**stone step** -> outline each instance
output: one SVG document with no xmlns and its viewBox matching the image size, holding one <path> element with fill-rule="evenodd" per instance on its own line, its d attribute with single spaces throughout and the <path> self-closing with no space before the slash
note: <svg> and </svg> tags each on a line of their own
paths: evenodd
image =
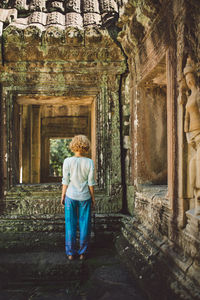
<svg viewBox="0 0 200 300">
<path fill-rule="evenodd" d="M 28 216 L 14 215 L 10 216 L 0 215 L 0 250 L 3 254 L 6 249 L 17 251 L 27 250 L 46 249 L 56 249 L 58 248 L 63 249 L 65 232 L 65 225 L 64 214 L 59 214 L 55 215 L 34 215 Z M 94 239 L 95 242 L 110 239 L 111 241 L 113 237 L 120 229 L 121 223 L 121 219 L 125 217 L 121 214 L 96 214 L 92 216 L 92 242 Z"/>
<path fill-rule="evenodd" d="M 72 281 L 85 275 L 84 274 L 81 261 L 77 259 L 73 263 L 67 259 L 64 251 L 51 252 L 47 251 L 43 251 L 39 252 L 13 253 L 5 254 L 1 254 L 0 259 L 0 274 L 1 282 L 10 281 L 14 282 L 17 281 L 27 281 L 36 280 L 38 281 L 55 280 L 58 278 L 69 281 Z"/>
<path fill-rule="evenodd" d="M 12 253 L 5 253 L 0 256 L 0 300 L 91 300 L 134 300 L 145 300 L 130 274 L 120 261 L 112 245 L 108 247 L 102 242 L 101 247 L 92 247 L 89 255 L 86 260 L 81 261 L 77 258 L 70 262 L 66 257 L 64 251 L 47 251 Z"/>
</svg>

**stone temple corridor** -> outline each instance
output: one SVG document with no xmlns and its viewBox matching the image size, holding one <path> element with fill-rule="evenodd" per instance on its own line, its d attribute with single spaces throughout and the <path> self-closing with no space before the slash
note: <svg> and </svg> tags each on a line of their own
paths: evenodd
<svg viewBox="0 0 200 300">
<path fill-rule="evenodd" d="M 141 300 L 200 300 L 200 5 L 199 0 L 0 0 L 0 249 L 0 300 L 49 300 L 53 299 L 116 300 L 126 299 Z M 61 187 L 61 162 L 57 158 L 56 166 L 52 163 L 53 146 L 61 141 L 67 144 L 76 134 L 85 134 L 91 141 L 91 150 L 88 156 L 94 160 L 96 183 L 95 190 L 96 206 L 92 230 L 91 253 L 86 261 L 67 261 L 64 252 L 64 208 L 60 205 Z"/>
</svg>

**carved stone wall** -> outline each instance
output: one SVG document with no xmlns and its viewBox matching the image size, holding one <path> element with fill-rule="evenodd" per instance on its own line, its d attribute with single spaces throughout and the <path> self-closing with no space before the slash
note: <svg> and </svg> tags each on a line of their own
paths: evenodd
<svg viewBox="0 0 200 300">
<path fill-rule="evenodd" d="M 37 197 L 37 188 L 33 189 L 32 196 L 27 198 L 27 193 L 18 193 L 16 170 L 19 163 L 18 153 L 16 151 L 20 129 L 15 125 L 21 123 L 16 121 L 18 115 L 17 104 L 30 106 L 28 102 L 19 104 L 29 98 L 32 106 L 45 104 L 60 105 L 56 99 L 63 99 L 62 104 L 69 106 L 77 103 L 81 105 L 90 100 L 94 105 L 94 119 L 91 127 L 96 159 L 96 175 L 98 184 L 97 191 L 97 212 L 118 212 L 122 206 L 122 194 L 120 157 L 121 157 L 119 122 L 120 122 L 119 102 L 120 88 L 120 78 L 126 69 L 125 57 L 112 36 L 116 36 L 116 29 L 113 27 L 108 30 L 106 28 L 88 27 L 84 31 L 71 23 L 74 27 L 68 28 L 63 22 L 63 16 L 61 2 L 52 1 L 43 9 L 44 2 L 31 1 L 29 5 L 41 6 L 37 9 L 27 8 L 28 18 L 20 18 L 20 23 L 27 19 L 31 19 L 31 26 L 19 26 L 13 22 L 4 29 L 1 42 L 4 49 L 1 58 L 1 65 L 2 109 L 5 105 L 6 112 L 2 116 L 5 122 L 1 132 L 5 139 L 1 144 L 2 157 L 4 157 L 1 170 L 5 176 L 2 184 L 4 195 L 1 200 L 1 213 L 6 214 L 18 215 L 45 214 L 59 214 L 59 192 L 55 189 L 56 199 L 49 194 L 49 209 L 44 205 L 45 199 L 41 199 L 35 202 L 37 209 L 33 212 L 30 202 L 32 198 Z M 85 5 L 85 14 L 99 14 L 99 6 L 97 2 L 88 1 Z M 64 10 L 73 13 L 78 13 L 79 2 L 73 1 L 64 3 Z M 2 13 L 10 11 L 9 6 L 4 5 Z M 66 3 L 76 8 L 65 7 Z M 19 15 L 22 8 L 17 8 Z M 44 27 L 47 21 L 50 26 Z M 58 208 L 54 205 L 58 200 Z"/>
<path fill-rule="evenodd" d="M 131 221 L 126 223 L 126 229 L 122 228 L 122 233 L 129 242 L 135 257 L 139 260 L 147 262 L 150 258 L 150 253 L 157 249 L 156 240 L 164 244 L 168 242 L 167 250 L 162 253 L 164 261 L 172 260 L 186 279 L 183 283 L 181 275 L 177 277 L 176 286 L 171 286 L 177 297 L 188 299 L 199 299 L 199 286 L 195 278 L 199 270 L 199 222 L 199 218 L 191 207 L 191 202 L 195 199 L 188 199 L 188 188 L 189 162 L 192 152 L 188 147 L 183 127 L 185 112 L 184 103 L 178 106 L 178 96 L 181 92 L 183 103 L 186 99 L 186 88 L 183 82 L 183 73 L 188 55 L 193 59 L 195 66 L 198 85 L 199 67 L 199 7 L 196 1 L 129 1 L 122 4 L 119 9 L 120 15 L 118 26 L 122 28 L 118 36 L 118 40 L 121 44 L 126 55 L 129 68 L 127 96 L 125 92 L 125 99 L 129 99 L 130 107 L 130 120 L 129 139 L 131 143 L 129 152 L 124 144 L 124 166 L 129 160 L 129 169 L 126 181 L 127 189 L 127 209 L 136 218 L 135 225 Z M 181 255 L 185 255 L 185 260 L 189 263 L 187 272 L 184 268 L 184 258 L 174 254 L 173 259 L 169 252 L 176 248 Z M 132 261 L 131 267 L 137 278 L 140 267 Z M 171 265 L 170 272 L 171 276 L 175 276 L 176 270 Z M 159 259 L 154 258 L 153 266 L 159 267 Z M 163 296 L 162 292 L 157 295 L 153 293 L 155 299 Z M 145 278 L 139 282 L 145 285 Z"/>
<path fill-rule="evenodd" d="M 7 218 L 14 218 L 23 232 L 31 232 L 28 224 L 32 217 L 44 216 L 47 232 L 52 233 L 52 228 L 48 228 L 48 218 L 59 217 L 62 212 L 55 199 L 59 193 L 59 186 L 44 186 L 46 193 L 38 192 L 38 187 L 17 186 L 14 177 L 15 150 L 13 124 L 13 114 L 17 97 L 31 95 L 35 100 L 46 95 L 50 97 L 65 97 L 66 101 L 75 101 L 84 97 L 91 97 L 95 100 L 96 126 L 96 162 L 98 186 L 97 191 L 97 212 L 104 212 L 108 213 L 122 211 L 130 213 L 132 217 L 126 219 L 122 229 L 122 234 L 126 241 L 120 251 L 126 258 L 126 251 L 130 251 L 128 264 L 142 285 L 150 288 L 155 299 L 199 299 L 199 271 L 200 253 L 199 216 L 194 213 L 193 206 L 194 199 L 189 197 L 188 171 L 191 152 L 184 131 L 185 101 L 189 94 L 184 83 L 184 69 L 189 55 L 194 62 L 196 79 L 199 87 L 200 51 L 200 16 L 199 3 L 195 0 L 171 0 L 117 1 L 113 0 L 85 1 L 74 0 L 70 1 L 2 1 L 0 12 L 0 33 L 2 34 L 0 52 L 1 112 L 1 173 L 3 178 L 1 208 L 3 225 L 12 232 L 15 220 L 9 229 Z M 117 28 L 113 25 L 119 14 Z M 161 264 L 163 273 L 159 276 Z M 160 285 L 166 292 L 159 290 Z M 31 199 L 36 199 L 34 206 Z M 49 203 L 48 208 L 43 203 Z M 18 221 L 24 218 L 25 222 Z M 5 229 L 2 224 L 1 231 Z M 179 97 L 183 103 L 179 103 Z"/>
<path fill-rule="evenodd" d="M 60 1 L 34 0 L 29 1 L 25 0 L 17 0 L 13 1 L 3 1 L 0 5 L 0 21 L 6 22 L 23 29 L 34 24 L 35 24 L 44 31 L 50 25 L 54 24 L 55 26 L 65 28 L 70 26 L 82 28 L 91 25 L 100 26 L 110 24 L 114 22 L 118 16 L 118 6 L 116 0 L 105 0 L 101 1 L 95 0 L 84 0 L 82 4 L 80 0 Z"/>
</svg>

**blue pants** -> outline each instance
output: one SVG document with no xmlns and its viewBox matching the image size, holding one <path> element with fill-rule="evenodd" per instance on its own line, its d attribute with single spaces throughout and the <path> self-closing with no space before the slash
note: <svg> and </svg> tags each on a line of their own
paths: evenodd
<svg viewBox="0 0 200 300">
<path fill-rule="evenodd" d="M 77 222 L 77 218 L 79 222 L 80 240 L 80 247 L 78 251 L 79 256 L 80 255 L 86 253 L 88 249 L 88 245 L 90 237 L 91 229 L 91 199 L 82 201 L 74 200 L 66 196 L 65 199 L 65 244 L 66 254 L 69 255 L 75 255 L 76 253 L 76 238 Z"/>
</svg>

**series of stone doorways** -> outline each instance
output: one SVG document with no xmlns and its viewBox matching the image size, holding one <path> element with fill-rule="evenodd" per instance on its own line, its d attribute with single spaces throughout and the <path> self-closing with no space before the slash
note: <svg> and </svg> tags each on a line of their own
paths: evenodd
<svg viewBox="0 0 200 300">
<path fill-rule="evenodd" d="M 16 98 L 14 120 L 15 135 L 16 151 L 15 155 L 16 167 L 18 170 L 18 183 L 33 183 L 56 182 L 61 180 L 60 176 L 53 176 L 50 172 L 49 160 L 50 154 L 50 141 L 53 139 L 71 139 L 74 135 L 83 134 L 87 136 L 91 141 L 91 151 L 88 155 L 95 160 L 95 151 L 96 147 L 95 134 L 95 101 L 94 97 L 83 97 L 79 98 L 73 97 L 33 96 L 19 96 Z"/>
</svg>

